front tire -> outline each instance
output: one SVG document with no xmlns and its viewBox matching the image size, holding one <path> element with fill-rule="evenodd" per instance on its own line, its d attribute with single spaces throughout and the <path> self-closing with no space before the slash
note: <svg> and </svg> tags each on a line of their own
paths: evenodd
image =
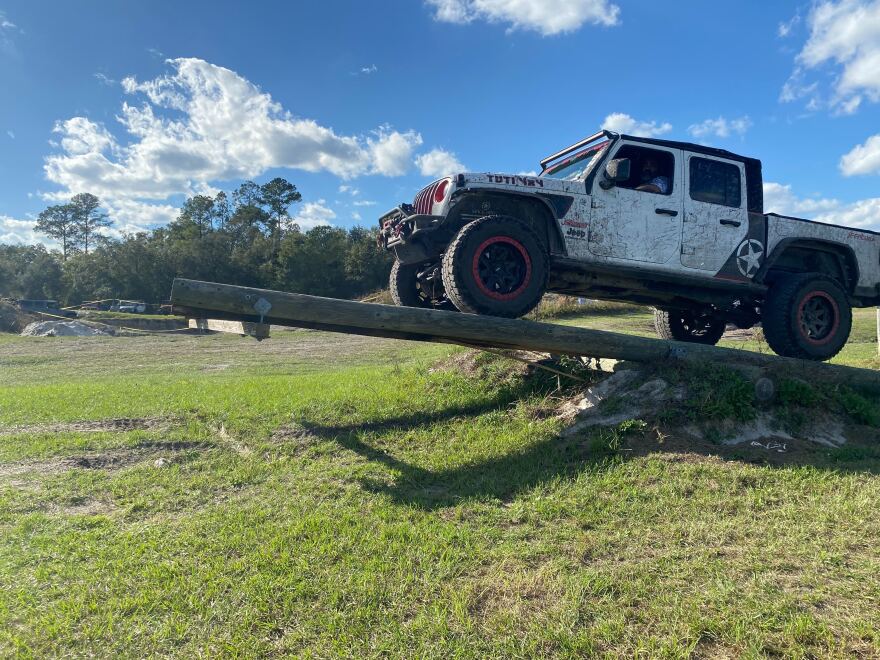
<svg viewBox="0 0 880 660">
<path fill-rule="evenodd" d="M 762 309 L 762 322 L 765 339 L 772 350 L 782 356 L 814 360 L 827 360 L 837 354 L 847 342 L 851 330 L 852 312 L 847 295 L 837 282 L 826 276 L 814 273 L 807 273 L 785 277 L 777 281 L 770 289 Z"/>
<path fill-rule="evenodd" d="M 654 323 L 657 334 L 663 339 L 710 345 L 715 345 L 721 338 L 725 330 L 726 324 L 723 320 L 711 316 L 688 310 L 666 310 L 654 309 Z"/>
<path fill-rule="evenodd" d="M 549 269 L 548 254 L 537 235 L 532 229 L 514 218 L 502 216 L 486 216 L 465 225 L 457 234 L 444 253 L 442 264 L 442 277 L 447 296 L 461 312 L 515 318 L 525 315 L 539 303 L 546 288 Z"/>
<path fill-rule="evenodd" d="M 418 274 L 427 267 L 423 264 L 402 264 L 395 259 L 389 278 L 389 288 L 392 299 L 395 305 L 402 306 L 455 311 L 452 305 L 447 299 L 438 280 L 435 287 L 429 287 L 419 280 Z"/>
</svg>

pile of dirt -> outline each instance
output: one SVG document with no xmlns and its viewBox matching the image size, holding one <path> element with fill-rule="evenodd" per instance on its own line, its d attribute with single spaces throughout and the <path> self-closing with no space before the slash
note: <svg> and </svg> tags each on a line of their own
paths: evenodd
<svg viewBox="0 0 880 660">
<path fill-rule="evenodd" d="M 666 451 L 696 452 L 722 455 L 745 452 L 775 462 L 787 462 L 806 452 L 826 451 L 880 440 L 877 416 L 865 413 L 875 403 L 853 391 L 822 387 L 791 379 L 771 384 L 774 390 L 768 398 L 763 388 L 739 374 L 711 366 L 648 366 L 622 362 L 616 364 L 612 374 L 579 365 L 577 375 L 583 382 L 560 379 L 562 387 L 543 400 L 553 408 L 542 412 L 563 421 L 562 437 L 587 439 L 604 433 L 628 438 L 627 452 L 655 451 L 661 443 Z M 432 371 L 453 370 L 474 379 L 507 372 L 506 383 L 530 381 L 547 375 L 516 361 L 477 351 L 457 353 L 436 365 Z M 572 364 L 544 361 L 544 365 L 570 372 Z M 523 391 L 539 390 L 524 386 Z M 626 434 L 617 433 L 626 427 Z"/>
<path fill-rule="evenodd" d="M 100 324 L 88 324 L 81 321 L 42 321 L 28 324 L 21 333 L 22 336 L 41 337 L 76 336 L 100 336 L 115 335 L 115 330 L 108 326 Z"/>
<path fill-rule="evenodd" d="M 37 317 L 23 312 L 15 303 L 10 300 L 0 300 L 0 332 L 19 333 L 29 324 L 37 320 Z"/>
<path fill-rule="evenodd" d="M 841 415 L 827 411 L 817 412 L 807 424 L 802 424 L 796 429 L 791 428 L 782 406 L 769 405 L 764 409 L 744 410 L 740 418 L 692 419 L 686 424 L 663 424 L 664 420 L 674 415 L 677 404 L 685 404 L 691 393 L 687 382 L 672 383 L 635 367 L 626 367 L 616 372 L 563 403 L 559 410 L 559 417 L 570 422 L 564 435 L 572 435 L 597 426 L 614 426 L 631 419 L 638 419 L 668 427 L 662 430 L 682 438 L 698 441 L 708 439 L 725 446 L 760 443 L 776 443 L 771 449 L 785 451 L 786 446 L 778 442 L 809 442 L 835 449 L 847 442 L 846 429 L 850 424 Z"/>
</svg>

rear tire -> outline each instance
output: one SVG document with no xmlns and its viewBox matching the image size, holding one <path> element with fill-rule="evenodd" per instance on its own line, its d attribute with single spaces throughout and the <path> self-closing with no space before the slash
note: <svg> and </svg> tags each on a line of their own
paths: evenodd
<svg viewBox="0 0 880 660">
<path fill-rule="evenodd" d="M 710 345 L 715 345 L 721 338 L 725 330 L 726 324 L 723 320 L 706 315 L 701 315 L 694 311 L 654 309 L 654 323 L 657 334 L 663 339 Z"/>
<path fill-rule="evenodd" d="M 446 294 L 455 306 L 463 312 L 512 318 L 523 316 L 534 308 L 540 301 L 546 288 L 549 268 L 547 251 L 534 231 L 514 218 L 503 216 L 486 216 L 464 226 L 451 242 L 443 256 L 442 275 Z"/>
<path fill-rule="evenodd" d="M 762 309 L 762 322 L 765 339 L 772 350 L 782 356 L 814 360 L 827 360 L 837 354 L 848 341 L 852 323 L 852 312 L 847 295 L 838 283 L 827 276 L 814 273 L 806 273 L 786 277 L 777 281 L 770 289 Z"/>
</svg>

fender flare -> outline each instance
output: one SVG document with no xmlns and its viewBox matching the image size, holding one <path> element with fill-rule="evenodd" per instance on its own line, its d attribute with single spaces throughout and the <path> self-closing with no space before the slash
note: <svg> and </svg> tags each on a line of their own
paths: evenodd
<svg viewBox="0 0 880 660">
<path fill-rule="evenodd" d="M 840 263 L 842 273 L 847 273 L 844 267 L 848 268 L 851 275 L 851 281 L 841 283 L 847 288 L 847 292 L 851 295 L 860 278 L 860 272 L 858 260 L 852 247 L 844 243 L 832 240 L 800 237 L 789 237 L 780 240 L 774 247 L 772 252 L 768 256 L 755 276 L 754 281 L 764 283 L 767 275 L 772 269 L 788 248 L 801 248 L 834 254 L 840 260 L 845 260 L 845 263 Z"/>
<path fill-rule="evenodd" d="M 542 208 L 549 218 L 548 224 L 560 247 L 562 255 L 567 254 L 566 244 L 558 220 L 565 215 L 574 203 L 574 196 L 550 193 L 528 193 L 516 191 L 508 191 L 492 189 L 469 188 L 454 192 L 453 198 L 456 206 L 466 199 L 476 197 L 490 198 L 502 200 L 510 200 L 514 198 L 525 200 Z"/>
</svg>

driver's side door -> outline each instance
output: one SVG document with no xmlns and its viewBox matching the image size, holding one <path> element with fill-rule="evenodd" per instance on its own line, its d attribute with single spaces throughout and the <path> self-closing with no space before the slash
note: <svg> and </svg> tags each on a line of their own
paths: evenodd
<svg viewBox="0 0 880 660">
<path fill-rule="evenodd" d="M 623 142 L 608 159 L 625 157 L 631 160 L 631 174 L 630 179 L 606 190 L 599 185 L 602 175 L 597 176 L 593 186 L 591 217 L 588 243 L 591 254 L 611 260 L 663 264 L 672 261 L 679 262 L 683 204 L 683 182 L 680 171 L 682 154 L 680 150 L 653 145 L 649 147 Z M 642 183 L 641 165 L 648 157 L 663 162 L 662 174 L 669 179 L 666 194 L 636 190 Z"/>
</svg>

